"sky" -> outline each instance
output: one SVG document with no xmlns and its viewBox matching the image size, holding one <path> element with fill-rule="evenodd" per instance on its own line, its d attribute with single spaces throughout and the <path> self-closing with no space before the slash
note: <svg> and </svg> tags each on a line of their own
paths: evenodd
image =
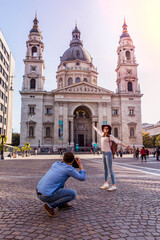
<svg viewBox="0 0 160 240">
<path fill-rule="evenodd" d="M 43 36 L 45 69 L 44 73 L 45 77 L 45 90 L 50 91 L 57 87 L 56 78 L 56 74 L 57 68 L 60 62 L 60 56 L 69 48 L 69 44 L 72 37 L 72 32 L 76 22 L 78 27 L 81 32 L 81 39 L 84 47 L 90 54 L 93 59 L 93 64 L 97 69 L 99 74 L 98 79 L 98 85 L 112 91 L 116 91 L 116 75 L 117 55 L 116 51 L 119 43 L 119 38 L 122 33 L 122 27 L 125 17 L 128 27 L 128 31 L 136 48 L 135 53 L 138 65 L 138 78 L 141 90 L 143 94 L 142 101 L 142 123 L 157 123 L 160 119 L 159 103 L 160 89 L 160 30 L 159 26 L 160 20 L 160 0 L 65 0 L 0 0 L 1 11 L 0 18 L 0 28 L 15 59 L 16 66 L 15 70 L 14 89 L 13 128 L 13 132 L 20 132 L 21 104 L 21 97 L 19 93 L 22 87 L 22 83 L 24 72 L 24 65 L 23 61 L 26 53 L 26 42 L 28 39 L 28 34 L 32 27 L 36 10 L 39 23 L 39 27 Z"/>
</svg>

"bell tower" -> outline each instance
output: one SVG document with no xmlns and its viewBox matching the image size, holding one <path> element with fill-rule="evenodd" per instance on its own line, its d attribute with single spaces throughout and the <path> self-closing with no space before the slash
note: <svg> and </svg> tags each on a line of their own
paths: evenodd
<svg viewBox="0 0 160 240">
<path fill-rule="evenodd" d="M 124 18 L 124 23 L 122 27 L 123 29 L 122 35 L 120 37 L 119 45 L 117 49 L 118 58 L 117 69 L 116 67 L 117 77 L 117 82 L 116 80 L 117 86 L 117 93 L 130 93 L 128 94 L 136 93 L 140 93 L 140 88 L 138 82 L 137 72 L 137 68 L 138 64 L 136 62 L 135 51 L 135 47 L 133 44 L 133 42 L 129 34 L 127 29 L 127 25 L 125 20 Z"/>
<path fill-rule="evenodd" d="M 23 78 L 22 92 L 23 91 L 44 91 L 44 84 L 45 78 L 43 75 L 43 71 L 45 67 L 44 63 L 43 56 L 44 45 L 42 41 L 43 38 L 38 26 L 37 13 L 33 22 L 33 27 L 30 32 L 26 44 L 27 49 L 26 54 L 24 61 L 25 67 L 25 72 Z"/>
</svg>

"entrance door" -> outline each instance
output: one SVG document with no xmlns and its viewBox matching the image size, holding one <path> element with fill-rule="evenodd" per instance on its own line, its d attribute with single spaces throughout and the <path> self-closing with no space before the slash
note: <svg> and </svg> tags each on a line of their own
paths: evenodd
<svg viewBox="0 0 160 240">
<path fill-rule="evenodd" d="M 84 147 L 84 134 L 78 134 L 78 142 L 79 146 Z"/>
</svg>

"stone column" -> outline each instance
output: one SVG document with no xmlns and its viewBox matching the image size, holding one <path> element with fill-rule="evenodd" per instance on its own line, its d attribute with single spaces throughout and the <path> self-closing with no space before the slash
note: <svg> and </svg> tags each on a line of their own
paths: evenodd
<svg viewBox="0 0 160 240">
<path fill-rule="evenodd" d="M 103 123 L 103 103 L 99 102 L 98 105 L 98 118 L 97 127 L 100 131 L 101 129 L 101 127 Z M 100 148 L 101 145 L 101 138 L 99 134 L 97 134 L 97 143 Z"/>
<path fill-rule="evenodd" d="M 68 108 L 67 103 L 64 103 L 63 106 L 63 143 L 65 146 L 66 148 L 68 145 Z"/>
<path fill-rule="evenodd" d="M 54 117 L 54 150 L 57 146 L 58 148 L 58 134 L 59 120 L 59 111 L 58 104 L 59 103 L 55 102 L 54 111 L 55 112 Z"/>
<path fill-rule="evenodd" d="M 95 131 L 93 127 L 92 128 L 92 147 L 95 143 Z M 96 125 L 95 124 L 95 121 L 92 120 L 92 124 Z"/>
<path fill-rule="evenodd" d="M 74 146 L 74 132 L 73 123 L 73 119 L 69 122 L 71 122 L 71 141 L 70 145 L 73 146 Z"/>
</svg>

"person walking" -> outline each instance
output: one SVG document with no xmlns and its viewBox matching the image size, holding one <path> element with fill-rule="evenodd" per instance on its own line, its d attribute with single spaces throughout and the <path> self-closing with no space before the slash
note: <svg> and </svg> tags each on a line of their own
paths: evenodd
<svg viewBox="0 0 160 240">
<path fill-rule="evenodd" d="M 139 148 L 137 148 L 136 151 L 136 159 L 139 159 Z"/>
<path fill-rule="evenodd" d="M 123 143 L 119 140 L 117 139 L 112 135 L 111 134 L 111 129 L 112 129 L 110 125 L 102 125 L 102 131 L 100 131 L 96 126 L 95 128 L 94 123 L 92 126 L 97 133 L 101 136 L 101 142 L 102 156 L 104 167 L 104 174 L 105 180 L 104 184 L 99 188 L 102 189 L 108 189 L 108 191 L 114 191 L 118 188 L 116 188 L 115 177 L 112 166 L 113 155 L 111 149 L 110 142 L 113 141 L 118 144 L 127 148 L 131 150 L 131 148 Z M 112 184 L 112 185 L 109 189 L 108 179 L 109 175 L 109 171 L 110 173 Z"/>
<path fill-rule="evenodd" d="M 156 160 L 160 160 L 159 159 L 160 150 L 159 145 L 156 150 Z"/>
<path fill-rule="evenodd" d="M 141 161 L 142 163 L 144 158 L 146 163 L 147 160 L 146 159 L 146 149 L 143 147 L 142 146 L 141 153 Z"/>
</svg>

